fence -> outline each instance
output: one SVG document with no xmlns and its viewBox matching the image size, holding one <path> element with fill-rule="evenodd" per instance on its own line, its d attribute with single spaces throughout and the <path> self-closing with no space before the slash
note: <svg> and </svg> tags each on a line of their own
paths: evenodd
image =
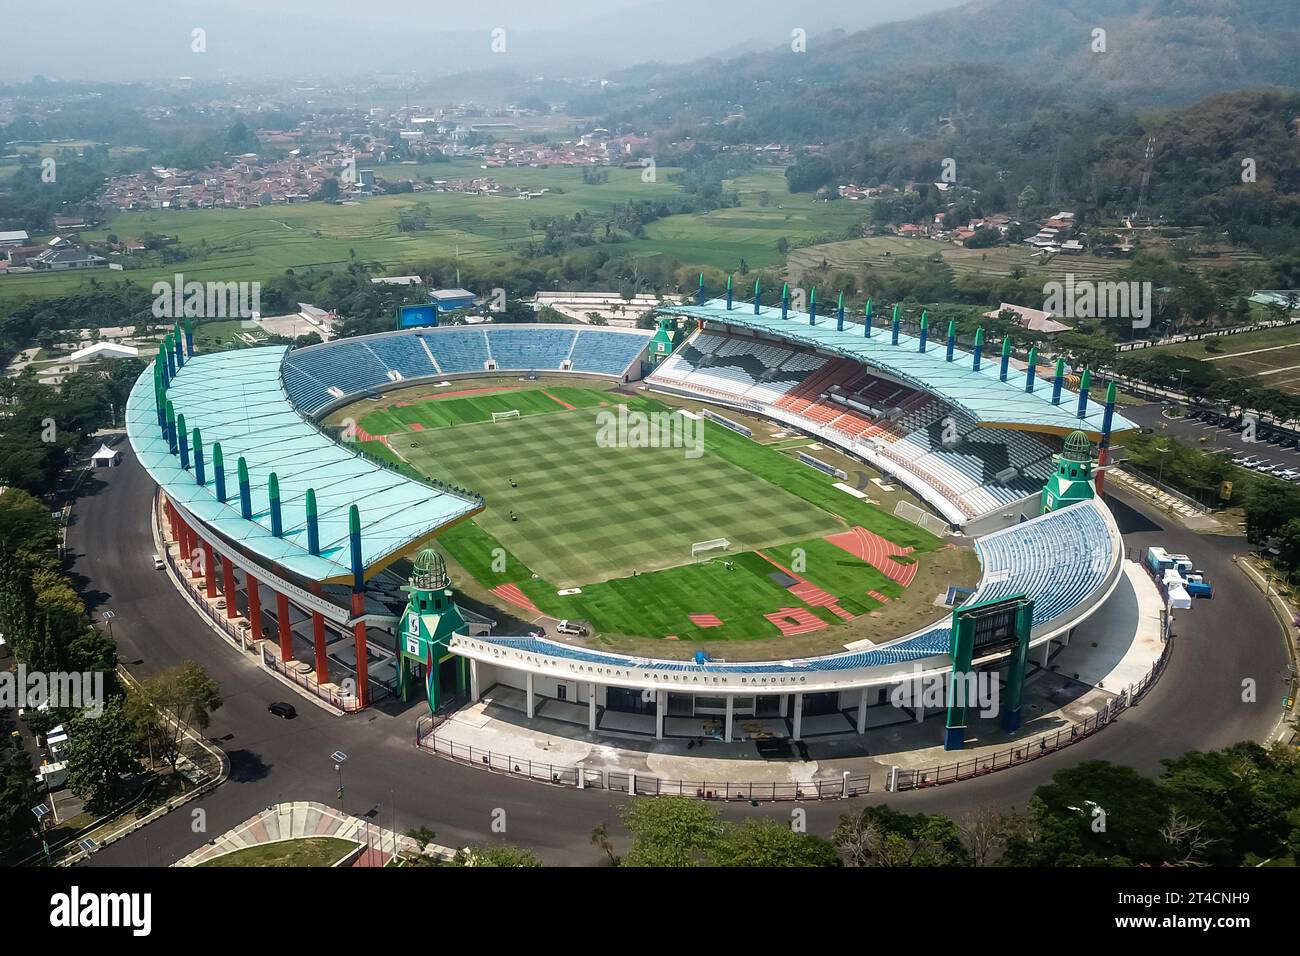
<svg viewBox="0 0 1300 956">
<path fill-rule="evenodd" d="M 321 687 L 312 675 L 289 668 L 283 661 L 267 653 L 264 646 L 259 649 L 259 656 L 264 667 L 277 673 L 302 689 L 346 713 L 353 713 L 363 708 L 360 700 L 354 696 L 343 696 L 329 691 Z M 377 683 L 371 681 L 372 703 L 379 698 L 374 692 Z"/>
<path fill-rule="evenodd" d="M 448 715 L 424 715 L 416 723 L 416 745 L 437 755 L 495 772 L 518 776 L 554 785 L 586 789 L 598 789 L 641 796 L 677 795 L 710 800 L 738 800 L 767 802 L 805 800 L 836 799 L 864 795 L 870 792 L 870 774 L 861 774 L 831 779 L 796 782 L 722 782 L 671 780 L 628 772 L 596 770 L 523 759 L 440 738 L 433 732 Z"/>
<path fill-rule="evenodd" d="M 968 760 L 921 770 L 895 769 L 886 789 L 897 792 L 965 780 L 1028 762 L 1055 752 L 1086 738 L 1107 725 L 1128 708 L 1135 705 L 1154 684 L 1167 664 L 1173 644 L 1172 638 L 1167 638 L 1160 656 L 1146 675 L 1126 691 L 1111 699 L 1102 710 L 1081 722 L 1008 749 Z M 1162 628 L 1167 635 L 1167 627 L 1162 624 Z"/>
</svg>

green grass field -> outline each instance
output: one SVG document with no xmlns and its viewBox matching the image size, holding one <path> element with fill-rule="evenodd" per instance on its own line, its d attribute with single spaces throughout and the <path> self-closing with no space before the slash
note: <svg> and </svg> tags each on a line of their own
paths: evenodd
<svg viewBox="0 0 1300 956">
<path fill-rule="evenodd" d="M 299 839 L 284 840 L 237 850 L 198 865 L 204 867 L 330 867 L 358 847 L 358 843 L 331 837 L 311 837 Z"/>
<path fill-rule="evenodd" d="M 664 401 L 599 389 L 542 383 L 456 397 L 394 400 L 365 412 L 365 404 L 335 413 L 334 422 L 355 414 L 367 435 L 387 438 L 366 442 L 367 449 L 407 470 L 471 488 L 487 498 L 485 512 L 444 532 L 437 541 L 462 577 L 455 585 L 526 618 L 530 615 L 487 591 L 513 583 L 546 615 L 589 621 L 603 644 L 632 652 L 678 656 L 699 647 L 726 652 L 725 642 L 746 641 L 746 656 L 777 657 L 831 650 L 861 636 L 902 633 L 937 616 L 930 600 L 948 583 L 971 583 L 979 571 L 970 550 L 946 548 L 930 534 L 833 487 L 833 479 L 797 461 L 785 443 L 768 446 L 704 422 L 704 454 L 688 459 L 681 448 L 607 448 L 596 445 L 597 415 L 624 402 L 631 411 L 670 411 Z M 773 577 L 779 570 L 803 567 L 800 576 L 831 593 L 856 620 L 848 624 L 824 607 L 809 610 L 833 627 L 797 638 L 782 638 L 764 614 L 804 604 Z M 880 571 L 823 539 L 856 524 L 915 550 L 921 573 L 907 592 Z M 705 561 L 692 561 L 690 544 L 716 537 L 728 537 L 732 548 Z M 716 614 L 724 626 L 704 629 L 689 621 L 692 614 Z M 491 412 L 518 408 L 521 418 L 491 423 Z M 873 590 L 892 599 L 883 605 L 867 592 Z M 562 596 L 557 591 L 575 587 L 582 593 Z"/>
<path fill-rule="evenodd" d="M 1290 326 L 1240 334 L 1155 347 L 1163 354 L 1183 355 L 1211 363 L 1226 375 L 1256 376 L 1261 386 L 1300 394 L 1300 326 Z M 1137 355 L 1154 355 L 1156 350 L 1150 350 Z"/>
<path fill-rule="evenodd" d="M 0 278 L 0 295 L 61 295 L 90 284 L 127 280 L 146 285 L 183 271 L 187 279 L 202 281 L 262 281 L 285 270 L 341 268 L 353 260 L 377 261 L 392 269 L 438 256 L 509 264 L 529 240 L 543 237 L 529 228 L 530 220 L 604 213 L 631 200 L 654 200 L 683 194 L 681 186 L 670 181 L 673 169 L 659 168 L 655 183 L 642 182 L 640 169 L 610 168 L 608 183 L 584 184 L 578 167 L 481 169 L 477 163 L 458 161 L 421 167 L 384 167 L 379 173 L 396 179 L 429 175 L 440 180 L 489 176 L 505 185 L 551 190 L 533 199 L 431 192 L 376 197 L 346 206 L 313 202 L 238 210 L 168 210 L 111 213 L 97 230 L 82 233 L 86 239 L 102 239 L 110 233 L 135 238 L 149 232 L 177 237 L 192 258 L 178 264 L 164 264 L 153 254 L 133 258 L 124 272 L 22 274 Z M 620 244 L 616 251 L 646 257 L 670 255 L 689 263 L 734 270 L 742 257 L 754 268 L 780 262 L 776 241 L 784 235 L 791 243 L 840 234 L 865 213 L 857 204 L 819 202 L 786 193 L 782 168 L 765 166 L 732 183 L 741 196 L 742 207 L 668 217 L 647 225 L 646 237 Z M 427 210 L 430 229 L 404 232 L 397 227 L 402 211 L 418 207 Z"/>
</svg>

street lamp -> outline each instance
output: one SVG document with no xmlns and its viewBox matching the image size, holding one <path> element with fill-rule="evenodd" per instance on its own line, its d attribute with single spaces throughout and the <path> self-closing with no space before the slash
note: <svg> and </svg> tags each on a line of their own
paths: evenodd
<svg viewBox="0 0 1300 956">
<path fill-rule="evenodd" d="M 1157 447 L 1156 450 L 1160 457 L 1160 465 L 1158 473 L 1158 479 L 1157 484 L 1163 487 L 1163 469 L 1166 455 L 1173 450 L 1171 447 Z"/>
<path fill-rule="evenodd" d="M 338 776 L 337 796 L 339 803 L 339 808 L 342 812 L 343 804 L 344 788 L 342 774 L 342 766 L 348 758 L 346 754 L 339 750 L 330 755 L 334 763 L 334 769 Z"/>
</svg>

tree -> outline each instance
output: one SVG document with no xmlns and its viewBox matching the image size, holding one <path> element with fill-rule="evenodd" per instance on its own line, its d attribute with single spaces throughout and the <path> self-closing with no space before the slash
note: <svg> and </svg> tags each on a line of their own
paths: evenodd
<svg viewBox="0 0 1300 956">
<path fill-rule="evenodd" d="M 770 819 L 747 819 L 738 825 L 726 827 L 722 838 L 717 842 L 709 856 L 709 864 L 720 867 L 833 867 L 842 865 L 836 849 L 830 842 L 814 835 L 796 833 L 789 826 Z"/>
<path fill-rule="evenodd" d="M 142 697 L 162 718 L 160 729 L 152 727 L 148 738 L 159 747 L 158 753 L 175 771 L 188 731 L 206 729 L 210 722 L 211 713 L 223 705 L 219 686 L 198 663 L 188 661 L 164 671 L 144 682 L 140 691 Z"/>
<path fill-rule="evenodd" d="M 86 811 L 96 815 L 101 815 L 116 808 L 130 795 L 131 783 L 129 778 L 137 774 L 140 768 L 137 758 L 139 752 L 133 727 L 126 716 L 123 699 L 115 698 L 107 704 L 99 716 L 82 715 L 69 721 L 67 727 L 69 740 L 66 747 L 67 787 L 84 800 Z"/>
<path fill-rule="evenodd" d="M 531 849 L 506 845 L 484 845 L 459 851 L 449 864 L 453 866 L 494 867 L 542 867 L 542 863 Z"/>
<path fill-rule="evenodd" d="M 20 489 L 12 488 L 0 494 L 0 543 L 14 550 L 36 554 L 46 554 L 53 550 L 57 536 L 57 530 L 48 508 L 33 496 Z"/>
<path fill-rule="evenodd" d="M 651 799 L 636 799 L 620 810 L 620 817 L 632 837 L 632 845 L 623 859 L 623 866 L 679 867 L 706 865 L 723 832 L 717 810 L 704 802 L 683 796 L 665 796 Z"/>
<path fill-rule="evenodd" d="M 844 855 L 848 866 L 899 866 L 922 867 L 962 865 L 967 862 L 967 854 L 961 843 L 955 822 L 943 814 L 902 814 L 885 806 L 873 805 L 856 814 L 845 814 L 833 832 L 832 841 Z"/>
<path fill-rule="evenodd" d="M 31 811 L 40 801 L 35 782 L 35 776 L 30 757 L 25 751 L 18 751 L 10 756 L 6 763 L 0 764 L 0 844 L 12 845 L 32 835 L 36 828 L 36 821 Z"/>
</svg>

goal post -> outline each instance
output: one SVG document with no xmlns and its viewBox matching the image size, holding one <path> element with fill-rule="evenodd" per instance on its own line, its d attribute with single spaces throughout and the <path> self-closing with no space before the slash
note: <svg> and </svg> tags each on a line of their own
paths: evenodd
<svg viewBox="0 0 1300 956">
<path fill-rule="evenodd" d="M 693 543 L 691 547 L 691 558 L 697 560 L 700 556 L 709 554 L 714 551 L 724 551 L 730 549 L 730 543 L 728 539 L 724 538 L 717 538 L 704 541 Z"/>
<path fill-rule="evenodd" d="M 492 412 L 492 420 L 494 423 L 511 419 L 517 419 L 521 417 L 519 409 L 511 409 L 511 410 L 499 412 Z"/>
</svg>

